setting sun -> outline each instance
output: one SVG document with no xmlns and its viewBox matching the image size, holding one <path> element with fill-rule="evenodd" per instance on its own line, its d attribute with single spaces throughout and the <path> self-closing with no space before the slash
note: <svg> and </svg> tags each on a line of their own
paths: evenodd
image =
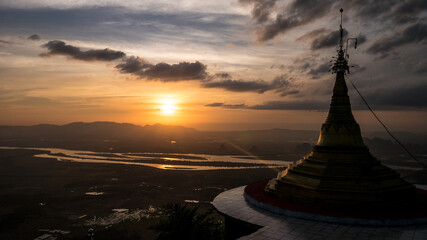
<svg viewBox="0 0 427 240">
<path fill-rule="evenodd" d="M 164 100 L 162 101 L 162 105 L 160 107 L 161 113 L 164 115 L 173 115 L 176 111 L 177 107 L 176 109 L 175 103 L 174 101 L 167 99 L 169 100 Z"/>
</svg>

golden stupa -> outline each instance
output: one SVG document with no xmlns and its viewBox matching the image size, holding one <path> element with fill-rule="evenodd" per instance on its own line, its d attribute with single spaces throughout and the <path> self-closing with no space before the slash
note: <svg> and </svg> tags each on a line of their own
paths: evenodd
<svg viewBox="0 0 427 240">
<path fill-rule="evenodd" d="M 416 197 L 416 191 L 413 185 L 400 178 L 397 172 L 381 164 L 369 151 L 362 139 L 360 128 L 353 116 L 345 80 L 345 76 L 349 71 L 346 53 L 343 49 L 343 31 L 341 23 L 340 28 L 341 35 L 338 56 L 331 70 L 336 74 L 336 78 L 328 116 L 322 127 L 318 141 L 309 155 L 302 159 L 292 164 L 285 170 L 279 173 L 277 178 L 270 180 L 265 189 L 266 194 L 311 207 L 324 208 L 347 208 L 351 207 L 376 208 L 403 206 L 408 204 Z"/>
</svg>

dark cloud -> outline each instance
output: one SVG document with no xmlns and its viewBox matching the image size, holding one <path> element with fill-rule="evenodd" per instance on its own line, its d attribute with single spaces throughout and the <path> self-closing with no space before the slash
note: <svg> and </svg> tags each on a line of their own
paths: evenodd
<svg viewBox="0 0 427 240">
<path fill-rule="evenodd" d="M 255 92 L 261 94 L 268 91 L 273 91 L 277 93 L 281 96 L 293 95 L 299 93 L 299 90 L 295 88 L 291 82 L 294 79 L 289 77 L 285 74 L 283 75 L 277 76 L 270 82 L 262 80 L 253 81 L 233 80 L 231 78 L 223 80 L 217 81 L 207 81 L 202 84 L 202 87 L 209 88 L 221 88 L 228 91 L 237 92 Z M 232 77 L 228 74 L 227 72 L 227 77 Z M 211 77 L 210 79 L 215 79 Z M 215 104 L 220 104 L 219 102 Z M 235 107 L 240 105 L 236 105 Z"/>
<path fill-rule="evenodd" d="M 205 82 L 202 86 L 206 88 L 221 88 L 229 91 L 238 92 L 252 92 L 263 93 L 267 91 L 275 90 L 279 93 L 281 89 L 288 87 L 290 83 L 285 77 L 280 76 L 275 78 L 272 82 L 267 82 L 263 80 L 252 81 L 234 80 L 230 79 L 219 81 Z"/>
<path fill-rule="evenodd" d="M 329 105 L 329 103 L 327 102 L 311 101 L 271 101 L 265 103 L 248 107 L 249 109 L 264 110 L 324 110 L 328 109 Z"/>
<path fill-rule="evenodd" d="M 324 28 L 319 28 L 321 29 L 316 29 L 307 33 L 303 35 L 297 39 L 296 40 L 296 41 L 305 40 L 310 40 L 328 31 Z"/>
<path fill-rule="evenodd" d="M 293 70 L 297 70 L 301 73 L 305 72 L 313 67 L 312 65 L 313 63 L 318 61 L 319 54 L 315 53 L 316 54 L 311 54 L 308 56 L 302 56 L 295 58 L 293 66 L 290 66 L 290 70 L 293 71 Z"/>
<path fill-rule="evenodd" d="M 427 60 L 425 59 L 422 60 L 415 64 L 413 68 L 413 72 L 419 74 L 423 74 L 427 73 Z"/>
<path fill-rule="evenodd" d="M 424 0 L 407 0 L 405 1 L 397 1 L 396 5 L 392 9 L 392 11 L 385 14 L 384 18 L 390 18 L 397 24 L 404 24 L 410 22 L 414 22 L 418 19 L 417 16 L 420 13 L 426 10 L 427 10 L 427 2 Z M 377 1 L 380 2 L 382 1 Z"/>
<path fill-rule="evenodd" d="M 217 102 L 215 103 L 207 104 L 204 106 L 213 107 L 220 107 L 224 105 L 224 103 Z"/>
<path fill-rule="evenodd" d="M 181 62 L 177 64 L 172 64 L 172 65 L 165 63 L 159 63 L 148 68 L 142 72 L 142 76 L 144 76 L 150 79 L 158 79 L 162 81 L 169 81 L 192 80 L 200 80 L 205 79 L 207 75 L 206 70 L 206 66 L 198 61 L 193 63 L 187 62 Z"/>
<path fill-rule="evenodd" d="M 326 74 L 330 68 L 330 63 L 328 62 L 326 62 L 320 65 L 316 68 L 311 69 L 308 73 L 308 74 L 312 76 L 313 79 L 319 78 L 319 75 L 322 74 Z"/>
<path fill-rule="evenodd" d="M 268 20 L 270 16 L 270 12 L 274 7 L 276 3 L 276 0 L 239 0 L 239 4 L 240 3 L 244 5 L 253 5 L 252 12 L 251 12 L 253 17 L 258 23 L 262 23 Z"/>
<path fill-rule="evenodd" d="M 356 71 L 357 72 L 362 72 L 366 70 L 366 67 L 364 66 L 362 66 L 358 64 L 354 64 L 350 66 L 351 68 L 350 67 L 350 72 Z"/>
<path fill-rule="evenodd" d="M 407 27 L 400 33 L 392 37 L 384 36 L 376 41 L 369 47 L 367 51 L 372 54 L 380 54 L 384 57 L 388 55 L 390 51 L 391 51 L 401 46 L 412 43 L 424 42 L 427 38 L 427 25 L 421 23 L 417 23 Z"/>
<path fill-rule="evenodd" d="M 274 78 L 273 83 L 274 84 L 275 82 L 278 87 L 275 91 L 275 92 L 280 94 L 281 98 L 282 97 L 299 93 L 299 90 L 294 87 L 291 83 L 294 79 L 285 74 L 281 75 Z"/>
<path fill-rule="evenodd" d="M 32 40 L 36 40 L 34 41 L 39 40 L 42 38 L 38 35 L 36 34 L 35 34 L 34 34 L 30 36 L 26 39 Z"/>
<path fill-rule="evenodd" d="M 379 106 L 382 108 L 404 107 L 427 108 L 427 84 L 423 84 L 425 85 L 407 87 L 403 87 L 378 91 L 375 92 L 366 96 L 368 103 Z"/>
<path fill-rule="evenodd" d="M 427 86 L 425 83 L 424 85 L 408 87 L 403 87 L 391 89 L 385 89 L 368 94 L 365 97 L 369 104 L 375 108 L 373 109 L 383 110 L 417 108 L 427 108 Z M 204 105 L 210 107 L 237 108 L 259 110 L 327 110 L 329 107 L 329 101 L 323 101 L 308 100 L 304 101 L 271 101 L 260 104 L 249 106 L 245 104 L 230 105 L 221 102 Z M 359 97 L 355 97 L 352 102 L 352 108 L 359 110 L 368 110 Z"/>
<path fill-rule="evenodd" d="M 271 84 L 262 80 L 255 81 L 251 81 L 233 80 L 230 79 L 221 81 L 213 82 L 209 82 L 202 84 L 206 88 L 221 88 L 229 91 L 238 92 L 252 92 L 263 93 L 270 90 L 276 88 Z"/>
<path fill-rule="evenodd" d="M 300 93 L 300 91 L 296 89 L 288 89 L 290 90 L 282 91 L 280 95 L 281 96 L 283 97 L 284 96 L 292 95 Z"/>
<path fill-rule="evenodd" d="M 427 5 L 426 1 L 422 0 L 389 0 L 385 1 L 369 0 L 361 0 L 357 1 L 341 1 L 342 5 L 346 8 L 353 10 L 358 18 L 365 20 L 372 20 L 387 21 L 391 20 L 394 25 L 406 24 L 412 22 L 417 21 L 423 11 L 427 10 Z"/>
<path fill-rule="evenodd" d="M 359 34 L 357 37 L 357 44 L 360 45 L 367 41 L 367 37 L 363 34 Z"/>
<path fill-rule="evenodd" d="M 242 21 L 246 18 L 240 14 L 230 13 L 210 13 L 206 11 L 195 11 L 182 13 L 179 9 L 171 11 L 157 11 L 153 9 L 139 10 L 111 6 L 115 4 L 104 4 L 107 6 L 99 7 L 77 7 L 61 9 L 49 8 L 49 7 L 26 9 L 0 8 L 0 26 L 4 35 L 8 31 L 12 34 L 14 29 L 19 29 L 27 31 L 43 33 L 41 32 L 54 31 L 56 36 L 60 36 L 64 39 L 99 39 L 101 35 L 103 39 L 115 39 L 119 41 L 130 42 L 149 40 L 153 37 L 166 37 L 178 40 L 199 31 L 207 33 L 223 33 L 228 32 L 231 26 L 235 30 L 245 32 L 245 26 L 236 22 Z M 204 37 L 199 34 L 199 42 L 206 37 L 211 42 L 210 34 Z M 115 31 L 107 31 L 106 22 Z M 151 23 L 149 24 L 139 24 L 141 23 Z"/>
<path fill-rule="evenodd" d="M 130 73 L 139 77 L 148 79 L 149 80 L 156 80 L 166 82 L 172 81 L 193 80 L 202 80 L 206 79 L 208 75 L 206 71 L 206 65 L 198 61 L 192 63 L 190 62 L 181 62 L 177 64 L 172 64 L 162 63 L 154 64 L 147 63 L 144 59 L 137 57 L 132 56 L 127 58 L 126 58 L 124 62 L 117 65 L 116 67 L 120 72 L 125 73 Z"/>
<path fill-rule="evenodd" d="M 252 4 L 252 16 L 256 23 L 257 35 L 258 41 L 262 42 L 270 40 L 277 36 L 278 34 L 282 34 L 297 27 L 308 24 L 318 19 L 325 17 L 341 7 L 355 14 L 357 18 L 367 23 L 373 20 L 387 21 L 390 20 L 396 25 L 414 22 L 420 19 L 420 15 L 427 9 L 427 2 L 424 0 L 389 0 L 385 1 L 371 0 L 346 1 L 342 0 L 315 0 L 311 1 L 303 0 L 294 0 L 289 4 L 279 8 L 268 1 L 263 1 L 250 0 L 246 1 L 239 1 L 248 4 Z"/>
<path fill-rule="evenodd" d="M 244 104 L 228 104 L 217 102 L 215 103 L 207 104 L 204 106 L 211 107 L 216 107 L 229 108 L 233 109 L 244 108 L 247 106 Z"/>
<path fill-rule="evenodd" d="M 295 40 L 298 41 L 311 41 L 311 49 L 313 50 L 317 50 L 325 48 L 334 47 L 338 45 L 339 43 L 340 35 L 340 31 L 338 30 L 334 31 L 326 30 L 325 28 L 321 28 L 309 32 L 309 33 L 303 35 L 297 39 Z M 360 33 L 357 37 L 358 46 L 359 45 L 363 43 L 367 40 L 365 35 L 361 34 Z M 345 29 L 343 29 L 343 35 L 344 37 L 348 35 L 348 31 Z M 346 44 L 345 41 L 344 44 Z"/>
<path fill-rule="evenodd" d="M 111 61 L 121 58 L 123 61 L 115 66 L 122 73 L 126 73 L 150 80 L 169 82 L 189 80 L 203 80 L 202 86 L 206 88 L 222 88 L 229 91 L 238 92 L 252 92 L 263 93 L 267 91 L 274 90 L 282 96 L 298 93 L 296 89 L 289 89 L 290 82 L 286 75 L 276 77 L 272 82 L 267 82 L 262 80 L 252 81 L 232 80 L 230 74 L 225 72 L 217 73 L 213 75 L 209 75 L 206 70 L 207 66 L 199 61 L 193 62 L 181 62 L 177 64 L 160 63 L 152 64 L 142 58 L 134 56 L 126 57 L 126 53 L 119 51 L 114 51 L 109 49 L 99 50 L 91 50 L 83 51 L 78 47 L 69 45 L 62 41 L 55 40 L 41 46 L 48 49 L 49 52 L 40 54 L 41 56 L 64 55 L 75 59 L 87 61 Z M 216 79 L 221 79 L 218 81 L 211 81 Z"/>
<path fill-rule="evenodd" d="M 230 74 L 226 73 L 219 73 L 219 75 L 217 74 L 208 78 L 208 80 L 203 83 L 201 87 L 210 88 L 220 88 L 224 89 L 228 91 L 237 92 L 255 92 L 261 94 L 268 91 L 273 91 L 277 93 L 281 96 L 285 96 L 299 93 L 299 90 L 294 88 L 290 82 L 294 80 L 286 75 L 287 74 L 277 76 L 270 82 L 262 80 L 252 81 L 232 80 Z M 222 79 L 218 81 L 213 81 L 218 78 Z"/>
<path fill-rule="evenodd" d="M 311 63 L 307 62 L 305 62 L 303 63 L 299 66 L 299 69 L 302 71 L 304 71 L 310 68 L 311 67 L 312 67 Z"/>
<path fill-rule="evenodd" d="M 142 58 L 133 56 L 127 58 L 125 52 L 111 50 L 107 48 L 102 50 L 91 50 L 83 51 L 78 47 L 69 45 L 62 41 L 55 40 L 41 46 L 50 50 L 46 53 L 39 54 L 42 56 L 63 55 L 75 59 L 86 61 L 111 61 L 119 59 L 123 59 L 123 62 L 116 65 L 116 68 L 122 73 L 129 73 L 148 80 L 171 81 L 194 80 L 203 80 L 207 78 L 206 66 L 198 61 L 192 63 L 190 62 L 181 62 L 177 64 L 170 64 L 164 63 L 150 64 Z"/>
<path fill-rule="evenodd" d="M 331 6 L 334 0 L 315 0 L 311 1 L 301 0 L 295 0 L 284 9 L 282 9 L 282 13 L 277 14 L 275 18 L 269 21 L 264 21 L 265 25 L 260 28 L 258 28 L 257 35 L 258 40 L 262 42 L 269 40 L 275 37 L 280 33 L 284 33 L 296 27 L 307 24 L 311 22 L 320 17 L 322 17 L 328 13 Z M 255 3 L 252 8 L 255 9 L 256 5 Z M 269 14 L 264 14 L 267 16 Z"/>
<path fill-rule="evenodd" d="M 340 40 L 340 30 L 335 30 L 337 31 L 332 31 L 326 34 L 323 34 L 313 39 L 312 43 L 311 44 L 311 49 L 313 50 L 317 50 L 325 48 L 337 46 Z M 348 31 L 344 29 L 343 30 L 343 36 L 347 36 L 348 35 Z"/>
<path fill-rule="evenodd" d="M 140 75 L 140 72 L 152 66 L 153 65 L 149 64 L 143 59 L 139 57 L 132 56 L 126 58 L 123 63 L 116 65 L 116 68 L 122 73 L 130 73 L 138 75 Z"/>
<path fill-rule="evenodd" d="M 302 57 L 296 58 L 294 62 L 294 66 L 289 70 L 294 71 L 296 71 L 301 74 L 304 74 L 309 76 L 313 79 L 319 79 L 322 75 L 322 73 L 325 77 L 328 72 L 332 63 L 328 60 L 323 57 L 321 57 L 316 53 L 317 54 L 313 54 L 308 57 Z M 363 72 L 366 68 L 366 67 L 358 65 L 359 64 L 351 64 L 351 65 L 350 71 Z M 321 63 L 319 64 L 315 64 L 316 62 Z"/>
<path fill-rule="evenodd" d="M 53 40 L 41 46 L 48 49 L 48 52 L 40 54 L 41 56 L 63 55 L 74 59 L 86 61 L 111 61 L 119 59 L 124 57 L 125 53 L 121 51 L 117 51 L 111 50 L 107 48 L 106 49 L 82 51 L 80 48 L 71 45 L 67 45 L 65 42 L 57 40 Z"/>
<path fill-rule="evenodd" d="M 281 64 L 276 64 L 278 65 L 274 64 L 270 66 L 270 69 L 274 69 L 274 68 L 282 70 L 288 69 L 287 68 L 285 65 Z"/>
<path fill-rule="evenodd" d="M 214 74 L 213 78 L 227 79 L 231 78 L 231 75 L 229 73 L 225 72 L 220 72 L 222 73 L 218 73 Z"/>
<path fill-rule="evenodd" d="M 12 44 L 12 42 L 4 40 L 1 40 L 0 38 L 0 44 Z"/>
<path fill-rule="evenodd" d="M 248 106 L 244 104 L 239 104 L 233 105 L 222 103 L 215 103 L 204 105 L 210 107 L 235 108 L 245 109 L 262 110 L 327 110 L 329 106 L 329 102 L 307 101 L 270 101 L 258 105 Z"/>
<path fill-rule="evenodd" d="M 399 1 L 400 0 L 386 0 L 382 1 L 368 0 L 360 0 L 358 1 L 354 1 L 342 2 L 345 4 L 345 8 L 346 8 L 354 9 L 355 12 L 357 17 L 363 19 L 372 19 L 381 18 L 381 16 L 391 10 Z"/>
</svg>

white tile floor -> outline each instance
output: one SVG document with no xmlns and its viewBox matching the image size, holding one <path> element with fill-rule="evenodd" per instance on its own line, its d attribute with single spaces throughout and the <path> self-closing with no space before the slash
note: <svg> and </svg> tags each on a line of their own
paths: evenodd
<svg viewBox="0 0 427 240">
<path fill-rule="evenodd" d="M 427 240 L 427 224 L 401 227 L 370 227 L 345 225 L 326 223 L 300 219 L 275 214 L 259 208 L 248 205 L 244 198 L 243 193 L 245 185 L 224 192 L 220 194 L 214 199 L 213 204 L 217 210 L 227 215 L 240 220 L 261 226 L 264 226 L 257 231 L 247 236 L 241 237 L 240 239 L 274 240 L 279 239 L 295 239 L 318 240 L 322 239 L 333 240 L 345 240 L 350 239 L 365 240 L 398 239 Z"/>
</svg>

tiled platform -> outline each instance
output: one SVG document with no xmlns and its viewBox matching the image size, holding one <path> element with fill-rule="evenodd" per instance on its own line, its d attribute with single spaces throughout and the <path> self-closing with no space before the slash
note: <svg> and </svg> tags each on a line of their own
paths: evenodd
<svg viewBox="0 0 427 240">
<path fill-rule="evenodd" d="M 213 204 L 218 211 L 231 217 L 263 227 L 257 231 L 247 236 L 242 237 L 239 239 L 269 239 L 273 240 L 278 239 L 303 239 L 310 240 L 323 239 L 328 240 L 337 239 L 341 240 L 352 239 L 367 239 L 371 240 L 392 239 L 404 239 L 423 240 L 427 239 L 427 224 L 402 227 L 368 227 L 336 224 L 326 223 L 300 219 L 279 215 L 248 205 L 243 196 L 245 186 L 241 186 L 224 192 L 220 194 L 214 199 Z"/>
</svg>

